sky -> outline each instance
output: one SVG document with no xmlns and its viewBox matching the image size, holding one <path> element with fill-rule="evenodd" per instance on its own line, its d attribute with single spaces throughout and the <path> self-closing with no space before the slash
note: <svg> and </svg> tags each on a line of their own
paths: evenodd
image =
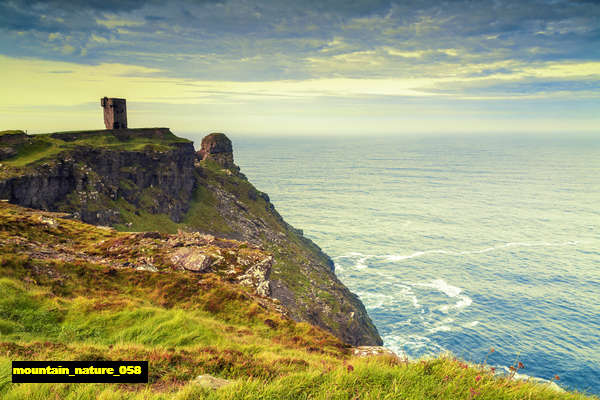
<svg viewBox="0 0 600 400">
<path fill-rule="evenodd" d="M 26 129 L 30 133 L 103 128 L 101 96 L 127 98 L 129 127 L 167 126 L 176 132 L 205 133 L 217 131 L 241 135 L 339 135 L 550 132 L 568 134 L 582 132 L 599 134 L 600 120 L 600 1 L 568 0 L 389 1 L 385 0 L 181 0 L 177 1 L 139 0 L 54 0 L 50 1 L 0 0 L 0 129 Z"/>
</svg>

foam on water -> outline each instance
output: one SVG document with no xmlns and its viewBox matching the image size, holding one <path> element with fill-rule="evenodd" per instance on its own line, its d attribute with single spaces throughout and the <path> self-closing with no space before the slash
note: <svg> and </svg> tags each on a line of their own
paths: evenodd
<svg viewBox="0 0 600 400">
<path fill-rule="evenodd" d="M 472 303 L 472 299 L 467 296 L 461 296 L 460 300 L 456 303 L 454 307 L 458 309 L 461 309 L 470 306 Z"/>
<path fill-rule="evenodd" d="M 427 283 L 416 283 L 413 285 L 419 286 L 428 287 L 436 289 L 445 294 L 449 297 L 456 297 L 461 293 L 462 289 L 455 286 L 450 285 L 442 279 L 437 279 Z"/>
<path fill-rule="evenodd" d="M 470 322 L 469 322 L 463 325 L 466 328 L 473 328 L 477 326 L 478 324 L 479 326 L 479 321 L 472 321 Z"/>
<path fill-rule="evenodd" d="M 442 331 L 443 332 L 451 331 L 453 329 L 449 326 L 445 325 L 441 325 L 433 328 L 430 328 L 429 331 L 430 333 L 434 333 Z"/>
<path fill-rule="evenodd" d="M 357 258 L 356 268 L 365 268 L 368 266 L 364 263 L 370 260 L 380 260 L 390 262 L 395 262 L 433 255 L 451 255 L 455 256 L 479 254 L 483 254 L 497 250 L 509 249 L 521 247 L 557 247 L 574 246 L 581 242 L 575 240 L 571 240 L 559 243 L 547 242 L 510 242 L 490 247 L 474 250 L 455 251 L 442 249 L 437 249 L 418 251 L 406 255 L 398 254 L 374 255 L 367 255 L 360 253 L 352 252 L 345 255 L 338 256 L 333 259 Z"/>
</svg>

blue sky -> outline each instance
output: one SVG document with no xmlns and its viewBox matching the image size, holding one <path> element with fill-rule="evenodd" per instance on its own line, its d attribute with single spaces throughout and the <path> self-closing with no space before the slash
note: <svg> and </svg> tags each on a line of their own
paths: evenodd
<svg viewBox="0 0 600 400">
<path fill-rule="evenodd" d="M 0 2 L 0 88 L 0 129 L 19 128 L 35 132 L 102 127 L 99 97 L 127 97 L 130 126 L 168 126 L 179 132 L 225 131 L 237 134 L 382 134 L 472 132 L 597 132 L 600 120 L 600 1 L 555 0 L 551 1 L 385 1 L 199 0 L 159 2 L 130 0 L 54 1 L 43 2 L 13 0 Z"/>
</svg>

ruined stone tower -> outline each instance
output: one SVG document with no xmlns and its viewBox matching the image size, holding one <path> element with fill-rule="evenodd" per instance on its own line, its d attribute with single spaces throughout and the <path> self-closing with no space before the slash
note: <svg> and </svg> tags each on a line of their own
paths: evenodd
<svg viewBox="0 0 600 400">
<path fill-rule="evenodd" d="M 106 129 L 123 129 L 127 128 L 127 123 L 126 100 L 118 98 L 109 98 L 105 97 L 101 99 L 101 105 L 104 109 L 104 121 Z"/>
</svg>

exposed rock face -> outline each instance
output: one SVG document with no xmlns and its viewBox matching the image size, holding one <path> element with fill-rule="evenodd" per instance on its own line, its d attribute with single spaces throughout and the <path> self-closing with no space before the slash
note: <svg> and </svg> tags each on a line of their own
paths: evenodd
<svg viewBox="0 0 600 400">
<path fill-rule="evenodd" d="M 255 288 L 258 294 L 279 300 L 291 318 L 312 323 L 329 331 L 350 345 L 381 345 L 382 341 L 359 298 L 348 290 L 335 276 L 331 259 L 313 242 L 284 221 L 266 195 L 252 186 L 234 164 L 231 142 L 224 134 L 211 134 L 204 138 L 201 150 L 196 154 L 192 143 L 173 140 L 167 146 L 152 146 L 170 132 L 159 129 L 143 130 L 123 130 L 111 132 L 119 143 L 129 143 L 124 147 L 80 145 L 77 143 L 98 141 L 107 131 L 86 132 L 84 141 L 81 133 L 56 133 L 50 137 L 68 143 L 64 151 L 25 168 L 14 170 L 9 174 L 0 167 L 0 197 L 18 205 L 47 210 L 67 212 L 86 222 L 98 225 L 118 225 L 139 231 L 158 230 L 171 233 L 181 228 L 181 234 L 172 239 L 169 262 L 185 272 L 204 273 L 240 265 L 227 273 L 232 281 Z M 271 255 L 260 259 L 233 260 L 227 251 L 208 253 L 198 248 L 216 240 L 216 236 L 245 242 Z M 141 138 L 146 138 L 149 144 L 140 148 L 129 144 Z M 156 267 L 151 260 L 134 267 L 149 270 Z M 134 240 L 159 235 L 155 231 L 138 234 Z"/>
<path fill-rule="evenodd" d="M 79 146 L 61 154 L 54 159 L 42 163 L 20 175 L 0 180 L 0 198 L 7 199 L 12 203 L 45 210 L 71 212 L 78 218 L 86 222 L 99 225 L 111 225 L 124 221 L 115 201 L 122 199 L 142 209 L 154 214 L 165 213 L 174 221 L 180 221 L 188 209 L 195 183 L 193 162 L 195 155 L 192 143 L 176 143 L 167 151 L 131 151 L 89 146 Z"/>
<path fill-rule="evenodd" d="M 227 223 L 232 232 L 225 235 L 234 239 L 246 241 L 255 245 L 264 247 L 275 254 L 274 261 L 268 276 L 268 288 L 270 296 L 280 301 L 289 310 L 290 316 L 296 320 L 307 321 L 330 331 L 347 343 L 353 345 L 381 345 L 382 341 L 359 298 L 348 290 L 335 276 L 333 262 L 314 242 L 304 237 L 302 231 L 294 228 L 285 222 L 270 201 L 268 195 L 257 190 L 249 184 L 244 176 L 236 172 L 230 174 L 214 172 L 210 166 L 197 164 L 198 186 L 208 189 L 215 201 L 215 206 L 219 214 Z M 261 212 L 257 213 L 253 207 L 261 207 Z"/>
<path fill-rule="evenodd" d="M 212 133 L 203 138 L 201 144 L 201 148 L 198 152 L 199 160 L 213 160 L 223 168 L 230 168 L 234 167 L 232 143 L 230 139 L 223 133 Z"/>
</svg>

